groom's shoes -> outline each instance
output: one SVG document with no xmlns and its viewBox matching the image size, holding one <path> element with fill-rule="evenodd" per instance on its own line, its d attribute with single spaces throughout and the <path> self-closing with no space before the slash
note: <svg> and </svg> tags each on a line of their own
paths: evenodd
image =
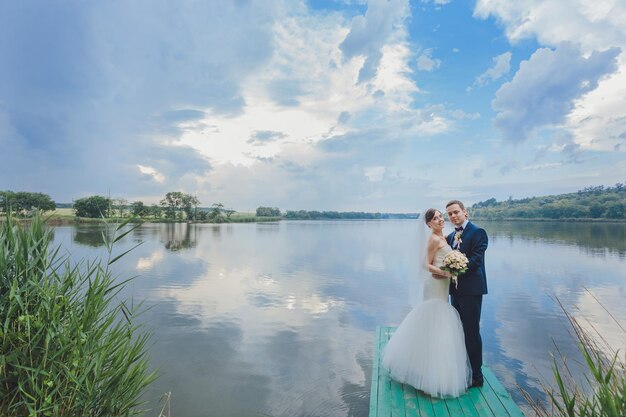
<svg viewBox="0 0 626 417">
<path fill-rule="evenodd" d="M 470 386 L 470 388 L 478 387 L 482 387 L 484 384 L 484 379 L 482 378 L 478 378 L 480 379 L 472 379 Z"/>
</svg>

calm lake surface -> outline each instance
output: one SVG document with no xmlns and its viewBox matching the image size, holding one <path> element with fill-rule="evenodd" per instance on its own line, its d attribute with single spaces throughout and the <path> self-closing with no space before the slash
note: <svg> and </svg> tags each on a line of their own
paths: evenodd
<svg viewBox="0 0 626 417">
<path fill-rule="evenodd" d="M 207 225 L 145 224 L 121 240 L 114 251 L 119 254 L 139 242 L 144 243 L 114 265 L 120 278 L 138 275 L 124 294 L 151 307 L 139 318 L 153 335 L 149 357 L 161 376 L 147 394 L 149 416 L 158 416 L 160 396 L 171 391 L 171 417 L 217 416 L 368 416 L 373 347 L 376 325 L 397 325 L 410 309 L 408 291 L 415 256 L 414 239 L 418 220 L 384 220 L 380 221 L 286 221 L 275 223 Z M 626 224 L 502 222 L 476 222 L 487 230 L 490 239 L 486 257 L 489 291 L 483 302 L 482 327 L 485 364 L 489 365 L 527 414 L 532 415 L 519 391 L 520 387 L 542 400 L 541 381 L 551 381 L 550 354 L 556 343 L 564 354 L 575 357 L 577 351 L 555 296 L 578 318 L 589 320 L 615 348 L 626 349 L 626 336 L 595 298 L 626 328 Z M 54 239 L 75 259 L 103 257 L 102 226 L 56 226 Z"/>
</svg>

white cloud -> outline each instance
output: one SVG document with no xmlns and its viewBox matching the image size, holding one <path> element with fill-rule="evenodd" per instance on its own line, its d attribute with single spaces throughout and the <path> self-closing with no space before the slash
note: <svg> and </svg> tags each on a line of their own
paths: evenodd
<svg viewBox="0 0 626 417">
<path fill-rule="evenodd" d="M 427 49 L 417 58 L 417 66 L 418 70 L 425 71 L 432 71 L 439 68 L 441 64 L 441 60 L 432 58 L 432 49 Z"/>
<path fill-rule="evenodd" d="M 525 171 L 529 171 L 540 170 L 548 168 L 558 168 L 562 166 L 562 162 L 555 162 L 551 163 L 546 163 L 527 165 L 522 167 L 521 170 Z"/>
<path fill-rule="evenodd" d="M 358 82 L 367 81 L 374 77 L 382 55 L 381 48 L 385 45 L 396 29 L 409 14 L 409 5 L 407 0 L 370 0 L 365 15 L 359 15 L 354 18 L 349 32 L 339 47 L 346 58 L 350 59 L 356 56 L 361 56 L 365 58 L 359 72 Z"/>
<path fill-rule="evenodd" d="M 387 169 L 383 166 L 371 166 L 369 167 L 365 167 L 363 171 L 364 171 L 364 175 L 368 178 L 369 181 L 374 182 L 378 182 L 382 180 L 384 175 Z"/>
<path fill-rule="evenodd" d="M 589 149 L 601 150 L 626 149 L 619 137 L 626 129 L 626 38 L 626 2 L 619 0 L 606 0 L 599 2 L 590 2 L 583 0 L 522 0 L 513 2 L 505 0 L 478 0 L 474 10 L 474 16 L 485 19 L 492 16 L 504 26 L 508 38 L 514 43 L 522 40 L 535 38 L 539 43 L 553 47 L 565 42 L 578 45 L 584 57 L 589 57 L 595 51 L 603 51 L 616 47 L 623 50 L 618 59 L 618 67 L 597 82 L 597 87 L 573 98 L 573 107 L 569 108 L 564 125 L 572 134 L 576 142 Z"/>
<path fill-rule="evenodd" d="M 567 116 L 565 125 L 572 133 L 574 140 L 582 146 L 589 149 L 610 151 L 615 150 L 626 151 L 626 141 L 624 137 L 626 130 L 626 55 L 623 51 L 619 58 L 620 69 L 599 82 L 598 88 L 588 93 L 574 102 L 574 108 Z"/>
<path fill-rule="evenodd" d="M 615 70 L 616 65 L 615 58 L 620 51 L 616 48 L 601 52 L 594 52 L 586 58 L 573 44 L 561 44 L 554 50 L 543 48 L 537 50 L 528 61 L 522 62 L 512 81 L 503 84 L 497 92 L 492 104 L 493 109 L 498 113 L 493 124 L 503 133 L 505 139 L 515 142 L 520 142 L 530 138 L 538 128 L 562 124 L 567 116 L 574 108 L 574 100 L 581 98 L 584 94 L 596 88 L 601 77 Z"/>
<path fill-rule="evenodd" d="M 148 166 L 140 165 L 138 163 L 137 167 L 141 173 L 141 174 L 146 175 L 152 177 L 155 181 L 159 183 L 163 183 L 165 180 L 165 176 L 157 171 L 153 168 Z"/>
<path fill-rule="evenodd" d="M 411 71 L 409 64 L 411 57 L 411 51 L 409 47 L 402 38 L 402 34 L 398 34 L 399 39 L 381 49 L 382 55 L 378 71 L 376 76 L 371 83 L 372 90 L 384 93 L 384 98 L 380 99 L 375 99 L 374 105 L 387 107 L 388 111 L 403 110 L 412 110 L 413 95 L 420 91 L 418 87 L 410 77 Z"/>
<path fill-rule="evenodd" d="M 536 38 L 541 43 L 547 45 L 555 45 L 565 41 L 579 44 L 587 52 L 608 47 L 623 45 L 626 29 L 624 23 L 626 19 L 626 3 L 620 0 L 605 0 L 593 3 L 583 0 L 521 0 L 512 2 L 508 0 L 478 0 L 474 10 L 474 16 L 485 19 L 491 16 L 495 18 L 505 26 L 506 34 L 511 41 L 516 42 L 526 38 Z"/>
<path fill-rule="evenodd" d="M 460 120 L 464 119 L 475 120 L 480 118 L 480 113 L 468 113 L 462 110 L 457 109 L 450 112 L 451 116 L 456 119 Z"/>
<path fill-rule="evenodd" d="M 493 58 L 493 66 L 476 78 L 475 84 L 482 86 L 492 81 L 494 81 L 509 73 L 510 69 L 511 52 L 506 52 Z"/>
</svg>

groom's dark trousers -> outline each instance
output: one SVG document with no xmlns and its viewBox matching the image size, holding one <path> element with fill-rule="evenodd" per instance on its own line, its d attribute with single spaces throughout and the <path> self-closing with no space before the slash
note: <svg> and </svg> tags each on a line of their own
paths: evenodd
<svg viewBox="0 0 626 417">
<path fill-rule="evenodd" d="M 465 343 L 471 366 L 473 380 L 482 380 L 483 376 L 481 371 L 482 361 L 482 341 L 480 333 L 480 320 L 483 294 L 487 294 L 487 285 L 485 269 L 485 254 L 488 244 L 488 238 L 484 229 L 478 227 L 469 221 L 461 235 L 461 244 L 455 248 L 454 241 L 455 231 L 448 236 L 448 243 L 454 248 L 459 250 L 466 255 L 469 261 L 468 270 L 457 278 L 458 288 L 451 282 L 450 289 L 451 300 L 452 306 L 458 311 L 464 329 Z"/>
</svg>

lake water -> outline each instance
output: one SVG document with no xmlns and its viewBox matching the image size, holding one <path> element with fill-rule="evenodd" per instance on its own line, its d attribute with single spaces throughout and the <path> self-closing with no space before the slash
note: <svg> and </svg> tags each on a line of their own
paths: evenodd
<svg viewBox="0 0 626 417">
<path fill-rule="evenodd" d="M 368 416 L 375 326 L 398 324 L 410 309 L 408 291 L 415 255 L 416 220 L 384 220 L 380 221 L 291 221 L 251 224 L 144 224 L 119 242 L 115 252 L 121 252 L 140 241 L 144 243 L 114 265 L 119 277 L 138 276 L 129 286 L 127 294 L 151 307 L 139 318 L 153 335 L 149 357 L 161 376 L 146 395 L 151 416 L 158 416 L 160 396 L 171 391 L 171 417 L 219 416 Z M 549 352 L 557 345 L 567 355 L 576 357 L 576 348 L 569 334 L 567 324 L 554 296 L 578 318 L 589 320 L 615 348 L 626 349 L 626 336 L 595 298 L 626 328 L 626 224 L 499 222 L 478 222 L 491 236 L 486 256 L 489 293 L 483 301 L 482 328 L 484 359 L 528 415 L 532 415 L 521 396 L 520 387 L 542 400 L 541 382 L 551 377 Z M 64 226 L 55 228 L 55 241 L 77 259 L 103 256 L 101 226 Z"/>
</svg>

